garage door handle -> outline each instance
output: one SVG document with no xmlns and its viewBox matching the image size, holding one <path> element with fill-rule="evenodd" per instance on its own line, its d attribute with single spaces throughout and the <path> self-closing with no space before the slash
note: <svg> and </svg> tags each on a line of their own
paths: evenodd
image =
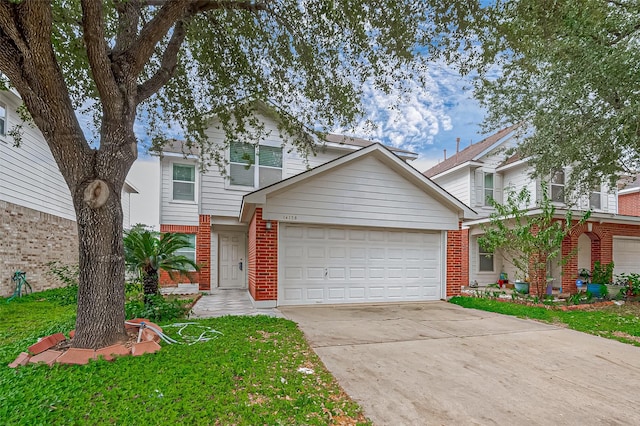
<svg viewBox="0 0 640 426">
<path fill-rule="evenodd" d="M 324 277 L 326 278 L 328 274 L 328 272 L 327 268 L 324 268 Z"/>
</svg>

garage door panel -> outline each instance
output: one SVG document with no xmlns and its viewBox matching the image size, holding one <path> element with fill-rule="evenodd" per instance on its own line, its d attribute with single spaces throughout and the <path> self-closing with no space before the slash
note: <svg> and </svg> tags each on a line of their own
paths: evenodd
<svg viewBox="0 0 640 426">
<path fill-rule="evenodd" d="M 627 238 L 613 237 L 613 250 L 614 272 L 615 276 L 621 273 L 640 273 L 640 238 Z"/>
<path fill-rule="evenodd" d="M 284 272 L 280 280 L 281 293 L 280 304 L 344 303 L 439 299 L 441 282 L 441 234 L 437 232 L 432 233 L 408 231 L 364 230 L 349 228 L 329 227 L 282 224 L 280 236 L 281 252 L 292 255 L 280 260 Z"/>
</svg>

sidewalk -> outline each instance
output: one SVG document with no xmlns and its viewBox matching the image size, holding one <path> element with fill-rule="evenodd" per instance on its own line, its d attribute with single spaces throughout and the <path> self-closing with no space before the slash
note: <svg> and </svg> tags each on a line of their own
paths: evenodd
<svg viewBox="0 0 640 426">
<path fill-rule="evenodd" d="M 246 289 L 214 289 L 208 294 L 203 295 L 196 303 L 189 318 L 208 318 L 229 315 L 244 315 L 248 316 L 259 315 L 266 315 L 274 317 L 284 317 L 277 308 L 258 309 L 253 306 L 248 293 Z"/>
</svg>

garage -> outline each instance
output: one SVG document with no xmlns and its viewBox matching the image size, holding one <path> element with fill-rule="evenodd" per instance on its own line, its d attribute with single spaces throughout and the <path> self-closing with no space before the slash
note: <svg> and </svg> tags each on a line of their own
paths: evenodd
<svg viewBox="0 0 640 426">
<path fill-rule="evenodd" d="M 442 232 L 425 232 L 401 230 L 314 226 L 295 224 L 283 224 L 280 233 L 281 278 L 278 298 L 280 305 L 294 305 L 437 300 L 443 297 L 442 292 L 443 273 L 442 266 Z"/>
<path fill-rule="evenodd" d="M 369 303 L 437 300 L 458 293 L 463 281 L 462 232 L 459 225 L 464 218 L 475 217 L 475 212 L 381 145 L 375 144 L 244 196 L 240 216 L 241 221 L 248 224 L 248 290 L 256 306 L 303 305 Z"/>
<path fill-rule="evenodd" d="M 614 276 L 621 273 L 640 273 L 640 238 L 626 237 L 613 237 L 613 244 Z"/>
</svg>

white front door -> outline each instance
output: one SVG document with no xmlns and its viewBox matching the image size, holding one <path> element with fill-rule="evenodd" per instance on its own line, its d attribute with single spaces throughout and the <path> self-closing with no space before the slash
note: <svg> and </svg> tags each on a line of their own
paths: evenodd
<svg viewBox="0 0 640 426">
<path fill-rule="evenodd" d="M 220 232 L 219 237 L 219 288 L 246 288 L 246 283 L 245 279 L 247 267 L 246 250 L 246 234 L 243 232 Z"/>
</svg>

